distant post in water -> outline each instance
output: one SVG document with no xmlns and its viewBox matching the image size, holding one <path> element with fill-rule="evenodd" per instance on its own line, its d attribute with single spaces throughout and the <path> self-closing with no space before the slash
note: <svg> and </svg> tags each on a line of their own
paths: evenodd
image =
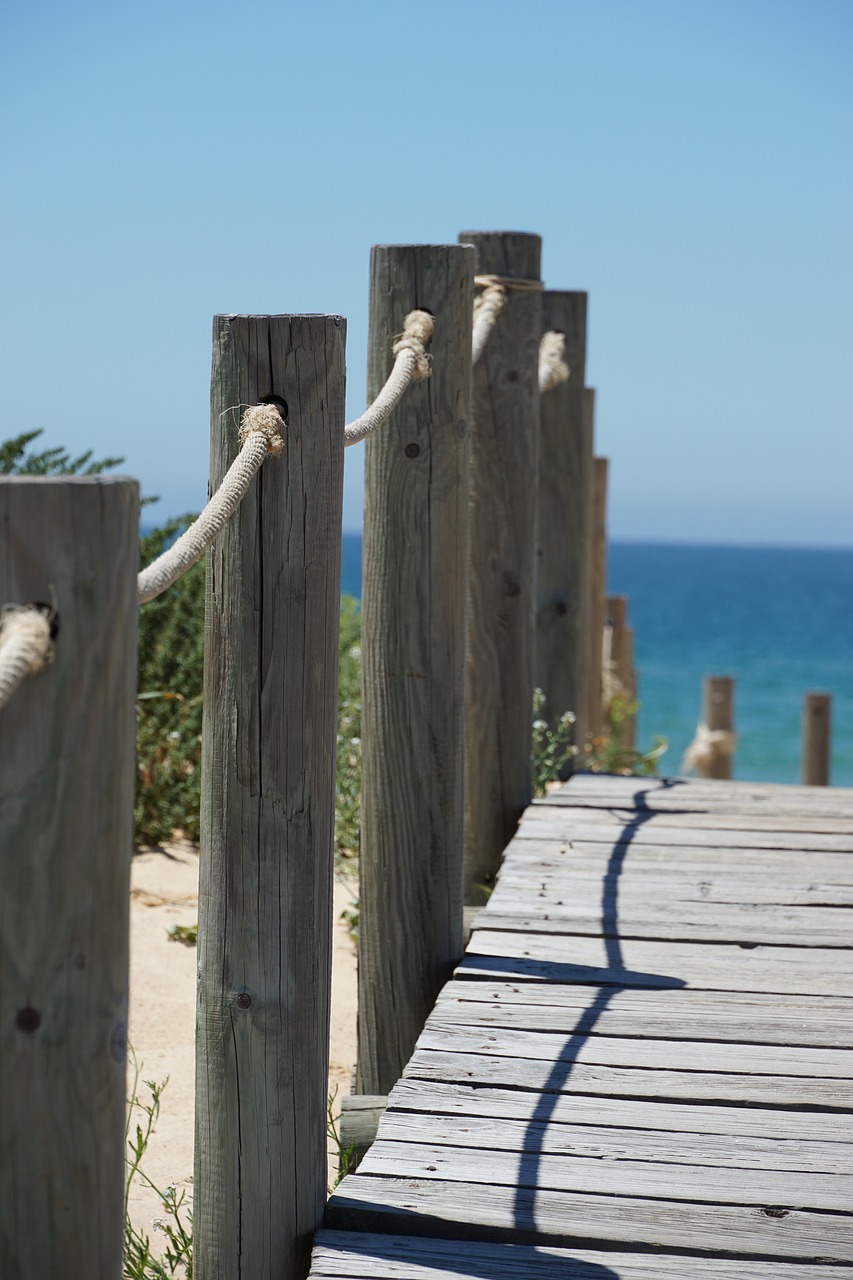
<svg viewBox="0 0 853 1280">
<path fill-rule="evenodd" d="M 593 466 L 592 515 L 592 543 L 589 603 L 589 629 L 587 641 L 589 648 L 589 701 L 587 717 L 588 732 L 591 737 L 600 734 L 604 728 L 602 663 L 605 613 L 606 572 L 607 547 L 606 524 L 608 459 L 595 457 Z M 596 393 L 591 391 L 589 404 Z"/>
<path fill-rule="evenodd" d="M 392 345 L 408 312 L 419 307 L 435 316 L 430 378 L 411 384 L 398 408 L 366 444 L 363 615 L 363 754 L 359 948 L 358 1093 L 386 1095 L 400 1076 L 438 994 L 462 953 L 464 786 L 465 595 L 467 563 L 472 311 L 474 251 L 470 246 L 377 246 L 372 251 L 368 396 L 372 401 L 385 382 L 393 364 Z"/>
<path fill-rule="evenodd" d="M 828 786 L 830 781 L 831 694 L 813 692 L 805 694 L 802 717 L 802 784 L 807 785 Z"/>
<path fill-rule="evenodd" d="M 0 1274 L 12 1280 L 61 1276 L 65 1280 L 116 1280 L 123 1268 L 129 902 L 136 744 L 138 485 L 134 479 L 100 476 L 67 478 L 0 477 L 0 604 L 38 604 L 54 610 L 54 661 L 22 681 L 0 713 L 0 937 Z"/>
<path fill-rule="evenodd" d="M 482 903 L 495 880 L 505 848 L 532 796 L 532 703 L 534 683 L 534 555 L 539 426 L 538 351 L 542 329 L 541 293 L 536 291 L 540 271 L 541 237 L 525 233 L 463 232 L 458 239 L 477 249 L 477 273 L 507 282 L 508 298 L 474 370 L 473 413 L 470 466 L 470 549 L 468 591 L 468 651 L 465 705 L 465 901 L 473 906 Z"/>
<path fill-rule="evenodd" d="M 321 1223 L 326 1196 L 326 1131 L 341 522 L 344 429 L 345 323 L 340 316 L 222 316 L 215 317 L 212 386 L 211 482 L 216 489 L 237 451 L 241 407 L 262 402 L 275 404 L 286 419 L 284 452 L 266 460 L 238 510 L 208 553 L 202 779 L 194 1206 L 194 1273 L 198 1280 L 294 1280 L 307 1274 L 312 1236 Z"/>
<path fill-rule="evenodd" d="M 736 741 L 733 716 L 733 701 L 734 679 L 727 676 L 706 676 L 703 681 L 702 707 L 700 721 L 693 741 L 685 754 L 684 767 L 692 769 L 701 777 L 726 780 L 732 778 L 732 762 Z"/>
<path fill-rule="evenodd" d="M 586 292 L 546 291 L 543 295 L 542 332 L 557 331 L 565 335 L 565 358 L 570 370 L 570 378 L 541 395 L 536 560 L 536 639 L 534 683 L 545 695 L 544 717 L 553 727 L 565 711 L 576 714 L 574 741 L 582 746 L 585 730 L 589 647 L 584 629 L 585 615 L 584 603 L 588 588 L 592 456 L 591 421 L 585 407 L 585 372 L 587 296 Z"/>
</svg>

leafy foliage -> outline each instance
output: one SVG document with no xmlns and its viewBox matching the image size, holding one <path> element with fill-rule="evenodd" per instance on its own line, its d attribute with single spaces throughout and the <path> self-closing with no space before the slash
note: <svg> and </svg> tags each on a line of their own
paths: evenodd
<svg viewBox="0 0 853 1280">
<path fill-rule="evenodd" d="M 339 657 L 339 682 L 336 762 L 335 860 L 339 868 L 356 873 L 360 835 L 361 741 L 361 615 L 359 603 L 354 598 L 343 596 L 341 602 Z"/>
<path fill-rule="evenodd" d="M 644 752 L 625 744 L 625 739 L 628 722 L 636 714 L 639 704 L 618 694 L 610 702 L 607 714 L 607 732 L 593 737 L 587 742 L 585 750 L 586 767 L 593 772 L 614 773 L 632 776 L 656 776 L 659 758 L 668 750 L 668 741 L 659 735 L 653 739 L 652 746 Z"/>
<path fill-rule="evenodd" d="M 28 446 L 44 433 L 40 428 L 0 443 L 0 474 L 6 475 L 10 474 L 40 476 L 96 475 L 122 464 L 125 458 L 113 456 L 93 462 L 93 451 L 89 450 L 73 459 L 63 447 L 45 449 L 39 452 L 28 451 Z"/>
<path fill-rule="evenodd" d="M 533 777 L 533 793 L 537 798 L 546 795 L 548 784 L 559 780 L 563 774 L 563 766 L 578 753 L 572 742 L 572 727 L 576 718 L 573 712 L 567 711 L 562 714 L 552 730 L 542 715 L 546 702 L 546 697 L 541 689 L 535 688 L 533 700 L 532 751 Z"/>
<path fill-rule="evenodd" d="M 159 1117 L 161 1096 L 169 1078 L 159 1083 L 152 1080 L 143 1082 L 150 1098 L 144 1101 L 140 1094 L 140 1067 L 133 1056 L 133 1083 L 127 1109 L 125 1129 L 126 1147 L 126 1164 L 123 1280 L 171 1280 L 176 1276 L 192 1280 L 192 1216 L 186 1201 L 186 1192 L 171 1184 L 165 1189 L 159 1188 L 142 1169 L 143 1160 Z M 163 1233 L 165 1240 L 164 1257 L 158 1257 L 147 1234 L 137 1229 L 132 1223 L 129 1212 L 129 1199 L 132 1186 L 137 1179 L 153 1190 L 162 1202 L 164 1217 L 155 1219 L 155 1228 Z"/>
</svg>

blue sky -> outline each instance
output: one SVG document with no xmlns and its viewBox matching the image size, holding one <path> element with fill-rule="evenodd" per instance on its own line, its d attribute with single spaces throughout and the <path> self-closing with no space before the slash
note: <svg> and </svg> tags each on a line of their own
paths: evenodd
<svg viewBox="0 0 853 1280">
<path fill-rule="evenodd" d="M 0 19 L 3 200 L 0 209 L 4 302 L 0 333 L 4 437 L 43 426 L 46 442 L 121 454 L 165 515 L 200 507 L 206 491 L 211 316 L 216 312 L 340 312 L 348 317 L 349 417 L 364 408 L 369 249 L 377 242 L 453 242 L 461 228 L 529 230 L 542 234 L 546 285 L 590 290 L 589 384 L 598 387 L 597 451 L 611 457 L 610 528 L 615 537 L 853 546 L 851 162 L 853 7 L 848 0 L 538 0 L 314 5 L 178 0 L 141 6 L 33 1 Z M 344 525 L 360 525 L 362 449 L 348 449 Z"/>
</svg>

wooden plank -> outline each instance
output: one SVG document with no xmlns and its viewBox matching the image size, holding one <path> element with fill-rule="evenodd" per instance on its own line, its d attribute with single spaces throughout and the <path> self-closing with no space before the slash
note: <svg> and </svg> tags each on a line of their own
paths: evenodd
<svg viewBox="0 0 853 1280">
<path fill-rule="evenodd" d="M 624 805 L 592 808 L 566 804 L 549 805 L 546 801 L 541 801 L 533 807 L 537 816 L 544 812 L 553 817 L 558 813 L 565 820 L 567 835 L 572 836 L 574 823 L 583 828 L 593 823 L 605 826 L 614 825 L 633 827 L 640 823 L 644 831 L 655 831 L 661 827 L 694 830 L 753 832 L 763 831 L 777 833 L 813 833 L 851 835 L 853 824 L 847 817 L 834 817 L 823 814 L 812 815 L 795 812 L 785 815 L 774 813 L 733 813 L 729 811 L 714 813 L 697 813 L 688 811 L 643 813 Z"/>
<path fill-rule="evenodd" d="M 690 1280 L 698 1273 L 707 1280 L 780 1280 L 779 1263 L 739 1259 L 695 1258 L 672 1254 L 551 1248 L 520 1245 L 347 1232 L 327 1231 L 319 1232 L 315 1245 L 311 1275 L 319 1280 L 452 1280 Z M 816 1273 L 823 1280 L 850 1280 L 848 1267 L 820 1266 L 819 1274 L 810 1263 L 804 1265 L 786 1260 L 783 1280 L 814 1280 Z"/>
<path fill-rule="evenodd" d="M 539 932 L 730 943 L 746 942 L 771 943 L 787 940 L 796 945 L 847 948 L 853 935 L 853 909 L 830 907 L 775 907 L 764 904 L 748 907 L 706 902 L 695 905 L 681 901 L 663 902 L 651 893 L 639 901 L 632 895 L 621 892 L 617 911 L 602 925 L 603 914 L 600 902 L 593 902 L 552 905 L 540 894 L 534 902 L 521 904 L 514 910 L 502 910 L 502 904 L 517 898 L 517 887 L 508 885 L 500 897 L 500 883 L 487 911 L 478 913 L 473 922 L 473 929 L 486 928 L 519 932 Z"/>
<path fill-rule="evenodd" d="M 47 478 L 0 477 L 0 605 L 38 603 L 56 607 L 58 629 L 53 663 L 23 681 L 0 714 L 0 1063 L 0 1270 L 7 1280 L 60 1276 L 73 1280 L 112 1280 L 121 1270 L 123 1219 L 125 1080 L 128 992 L 129 863 L 133 832 L 137 639 L 138 486 L 135 480 L 108 476 Z"/>
<path fill-rule="evenodd" d="M 423 1178 L 375 1177 L 357 1174 L 343 1180 L 327 1204 L 326 1226 L 333 1229 L 392 1231 L 433 1236 L 443 1232 L 459 1239 L 482 1239 L 567 1247 L 578 1244 L 588 1247 L 605 1242 L 666 1249 L 678 1248 L 720 1254 L 756 1255 L 762 1259 L 804 1259 L 832 1264 L 853 1261 L 853 1237 L 850 1214 L 805 1211 L 786 1204 L 761 1208 L 624 1197 L 600 1196 L 442 1181 Z"/>
<path fill-rule="evenodd" d="M 669 1133 L 725 1135 L 735 1139 L 758 1138 L 775 1144 L 779 1150 L 788 1141 L 816 1142 L 821 1146 L 837 1143 L 846 1153 L 852 1139 L 848 1113 L 812 1110 L 797 1111 L 780 1107 L 764 1109 L 756 1106 L 698 1105 L 668 1100 L 640 1099 L 553 1092 L 542 1095 L 532 1090 L 419 1079 L 411 1076 L 398 1082 L 389 1097 L 389 1114 L 396 1109 L 404 1112 L 423 1111 L 452 1116 L 485 1116 L 529 1122 L 547 1117 L 548 1123 L 581 1126 L 610 1126 L 622 1132 L 628 1142 L 631 1128 L 664 1129 Z"/>
<path fill-rule="evenodd" d="M 466 1183 L 487 1182 L 489 1186 L 544 1191 L 588 1193 L 620 1198 L 638 1196 L 671 1201 L 689 1201 L 735 1205 L 786 1204 L 794 1198 L 798 1208 L 846 1212 L 853 1201 L 853 1175 L 847 1174 L 796 1172 L 740 1167 L 734 1169 L 705 1164 L 674 1163 L 654 1160 L 606 1158 L 570 1154 L 554 1155 L 541 1152 L 536 1145 L 540 1132 L 522 1124 L 506 1141 L 521 1145 L 504 1148 L 504 1127 L 484 1120 L 480 1129 L 481 1143 L 449 1144 L 450 1131 L 444 1133 L 445 1142 L 429 1141 L 424 1135 L 419 1142 L 394 1141 L 379 1136 L 359 1166 L 364 1176 L 430 1179 Z M 477 1121 L 470 1121 L 471 1130 L 477 1130 Z"/>
<path fill-rule="evenodd" d="M 618 958 L 606 939 L 540 934 L 519 934 L 481 929 L 475 932 L 456 973 L 559 982 L 599 982 L 606 985 L 660 987 L 682 985 L 709 990 L 828 995 L 853 990 L 853 955 L 833 949 L 704 943 L 671 943 L 630 939 L 618 940 Z"/>
<path fill-rule="evenodd" d="M 542 330 L 564 333 L 570 378 L 540 397 L 540 440 L 537 499 L 535 646 L 534 681 L 547 697 L 541 715 L 553 728 L 566 710 L 581 714 L 575 722 L 575 742 L 584 743 L 588 678 L 588 635 L 584 629 L 591 533 L 590 506 L 593 462 L 591 431 L 585 431 L 584 414 L 587 301 L 586 292 L 548 290 L 542 297 Z"/>
<path fill-rule="evenodd" d="M 684 1040 L 733 1040 L 743 1044 L 811 1045 L 853 1049 L 853 1001 L 850 997 L 773 995 L 672 989 L 664 991 L 627 988 L 599 1008 L 600 988 L 533 983 L 454 981 L 447 984 L 436 1005 L 435 1016 L 444 1021 L 457 1021 L 464 1025 L 513 1027 L 535 1031 L 657 1037 Z"/>
<path fill-rule="evenodd" d="M 672 1133 L 665 1128 L 655 1129 L 557 1123 L 550 1115 L 546 1121 L 519 1121 L 501 1117 L 452 1117 L 394 1110 L 384 1112 L 379 1141 L 521 1153 L 539 1153 L 599 1160 L 598 1169 L 605 1168 L 613 1186 L 596 1186 L 596 1175 L 583 1182 L 558 1183 L 580 1189 L 605 1191 L 609 1195 L 617 1185 L 624 1191 L 619 1174 L 619 1164 L 641 1162 L 670 1165 L 711 1166 L 729 1171 L 725 1193 L 710 1195 L 711 1189 L 720 1186 L 718 1177 L 707 1185 L 707 1197 L 741 1204 L 742 1187 L 747 1185 L 751 1196 L 759 1185 L 748 1177 L 731 1177 L 732 1172 L 761 1170 L 816 1175 L 818 1180 L 811 1184 L 816 1194 L 821 1186 L 831 1184 L 834 1197 L 846 1188 L 846 1200 L 829 1204 L 816 1200 L 812 1207 L 849 1208 L 853 1201 L 853 1142 L 827 1142 L 738 1136 L 737 1140 L 718 1134 Z M 664 1108 L 657 1106 L 659 1125 L 667 1124 Z M 652 1181 L 642 1190 L 642 1194 L 655 1195 Z M 495 1181 L 490 1168 L 488 1181 Z"/>
<path fill-rule="evenodd" d="M 465 902 L 476 905 L 485 901 L 481 886 L 493 884 L 504 849 L 532 796 L 531 745 L 534 646 L 535 515 L 539 425 L 538 353 L 541 330 L 541 295 L 533 291 L 511 290 L 475 370 L 470 465 L 470 549 L 467 610 L 468 654 L 465 700 Z M 477 247 L 477 272 L 512 279 L 539 280 L 541 237 L 523 233 L 464 232 L 458 238 Z"/>
<path fill-rule="evenodd" d="M 724 1042 L 589 1035 L 585 1030 L 574 1034 L 474 1025 L 444 1019 L 440 1008 L 432 1014 L 418 1040 L 418 1049 L 427 1050 L 478 1053 L 524 1059 L 537 1059 L 554 1064 L 592 1064 L 637 1067 L 652 1070 L 697 1071 L 731 1073 L 736 1076 L 731 1085 L 736 1095 L 741 1075 L 799 1076 L 811 1081 L 834 1080 L 836 1105 L 847 1105 L 842 1099 L 853 1096 L 853 1050 L 821 1047 L 765 1045 L 759 1054 L 753 1045 Z"/>
<path fill-rule="evenodd" d="M 528 1058 L 509 1058 L 496 1053 L 492 1055 L 418 1049 L 405 1069 L 404 1077 L 449 1083 L 460 1082 L 507 1088 L 521 1088 L 551 1092 L 597 1094 L 608 1096 L 751 1104 L 767 1106 L 836 1108 L 839 1112 L 850 1109 L 853 1084 L 832 1079 L 811 1081 L 795 1076 L 755 1075 L 613 1067 L 583 1063 L 556 1063 Z"/>
<path fill-rule="evenodd" d="M 474 250 L 466 246 L 380 246 L 371 255 L 369 398 L 373 401 L 386 381 L 395 359 L 392 348 L 407 313 L 417 306 L 439 318 L 431 345 L 432 376 L 414 383 L 386 423 L 366 442 L 362 672 L 363 761 L 360 872 L 359 992 L 357 1091 L 384 1095 L 399 1076 L 436 995 L 462 951 L 463 721 L 471 356 L 470 345 Z"/>
<path fill-rule="evenodd" d="M 568 821 L 564 814 L 564 806 L 543 806 L 528 809 L 519 825 L 515 839 L 563 838 L 573 844 L 577 842 L 638 845 L 653 844 L 680 848 L 701 847 L 835 852 L 847 854 L 853 853 L 853 834 L 774 831 L 768 832 L 713 829 L 713 836 L 699 828 L 652 826 L 652 822 L 640 822 Z"/>
<path fill-rule="evenodd" d="M 625 777 L 579 773 L 563 785 L 550 791 L 544 802 L 550 805 L 564 804 L 594 807 L 623 804 L 643 812 L 661 812 L 687 810 L 757 813 L 792 812 L 850 816 L 853 812 L 853 788 L 831 788 L 738 782 L 715 782 L 683 778 L 669 779 Z"/>
<path fill-rule="evenodd" d="M 335 316 L 220 316 L 215 320 L 211 464 L 214 488 L 237 451 L 238 406 L 273 398 L 290 411 L 285 450 L 264 463 L 241 506 L 215 542 L 208 558 L 199 923 L 194 1254 L 196 1276 L 268 1278 L 307 1270 L 311 1234 L 321 1222 L 326 1194 L 326 1118 L 337 687 L 345 360 L 345 320 Z"/>
</svg>

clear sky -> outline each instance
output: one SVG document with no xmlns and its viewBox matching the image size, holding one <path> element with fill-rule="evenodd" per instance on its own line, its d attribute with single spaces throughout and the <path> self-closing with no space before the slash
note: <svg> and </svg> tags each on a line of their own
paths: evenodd
<svg viewBox="0 0 853 1280">
<path fill-rule="evenodd" d="M 131 5 L 95 0 L 29 0 L 0 18 L 3 199 L 0 203 L 2 438 L 43 426 L 46 443 L 123 454 L 162 516 L 200 507 L 206 493 L 211 315 L 216 312 L 342 312 L 348 319 L 349 417 L 364 405 L 369 249 L 374 242 L 454 242 L 461 228 L 527 230 L 542 234 L 546 285 L 590 290 L 589 384 L 598 387 L 597 451 L 611 457 L 610 529 L 618 537 L 853 546 L 853 262 L 852 247 L 853 3 L 849 0 L 431 0 L 426 4 L 185 0 Z M 360 525 L 362 448 L 348 449 L 344 526 Z"/>
</svg>

